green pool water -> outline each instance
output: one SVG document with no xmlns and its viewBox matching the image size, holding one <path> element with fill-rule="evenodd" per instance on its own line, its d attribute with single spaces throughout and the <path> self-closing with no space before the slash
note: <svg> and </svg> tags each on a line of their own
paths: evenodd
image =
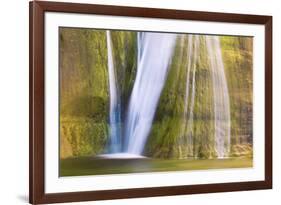
<svg viewBox="0 0 281 205">
<path fill-rule="evenodd" d="M 216 159 L 182 159 L 178 160 L 172 159 L 153 159 L 149 158 L 139 159 L 107 159 L 91 157 L 77 157 L 75 158 L 61 159 L 60 162 L 60 171 L 59 169 L 60 176 L 74 176 L 93 175 L 116 174 L 134 173 L 151 172 L 174 171 L 200 170 L 215 169 L 240 168 L 249 168 L 253 166 L 253 162 L 252 158 L 238 158 Z"/>
</svg>

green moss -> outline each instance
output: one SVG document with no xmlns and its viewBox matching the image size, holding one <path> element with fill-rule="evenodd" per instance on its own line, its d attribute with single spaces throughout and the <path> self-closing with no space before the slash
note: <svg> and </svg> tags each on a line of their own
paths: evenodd
<svg viewBox="0 0 281 205">
<path fill-rule="evenodd" d="M 107 137 L 108 133 L 107 132 L 107 125 L 104 123 L 97 123 L 91 119 L 81 118 L 76 118 L 70 117 L 72 118 L 62 118 L 60 121 L 61 128 L 60 131 L 60 136 L 64 141 L 64 145 L 68 144 L 68 153 L 65 153 L 64 149 L 61 149 L 61 158 L 68 157 L 71 152 L 71 156 L 83 156 L 94 155 L 102 153 L 106 149 Z"/>
</svg>

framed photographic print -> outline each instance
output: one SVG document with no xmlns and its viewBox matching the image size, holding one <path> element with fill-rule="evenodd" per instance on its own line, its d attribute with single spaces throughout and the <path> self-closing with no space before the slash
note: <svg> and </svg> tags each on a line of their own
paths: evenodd
<svg viewBox="0 0 281 205">
<path fill-rule="evenodd" d="M 160 9 L 33 1 L 30 5 L 30 202 L 35 204 L 157 196 L 263 189 L 270 189 L 272 185 L 272 16 L 266 16 Z"/>
</svg>

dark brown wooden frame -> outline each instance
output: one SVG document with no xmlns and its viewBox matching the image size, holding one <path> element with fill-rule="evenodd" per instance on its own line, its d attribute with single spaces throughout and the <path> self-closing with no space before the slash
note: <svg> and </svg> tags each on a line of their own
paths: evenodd
<svg viewBox="0 0 281 205">
<path fill-rule="evenodd" d="M 272 16 L 268 16 L 222 13 L 159 9 L 111 6 L 84 4 L 32 1 L 29 6 L 30 12 L 30 33 L 29 37 L 30 47 L 30 81 L 30 114 L 30 143 L 29 158 L 30 162 L 29 169 L 29 197 L 30 203 L 37 204 L 47 203 L 66 202 L 96 200 L 159 196 L 219 192 L 249 190 L 264 189 L 272 189 Z M 259 181 L 227 183 L 196 185 L 176 186 L 145 188 L 80 192 L 62 193 L 46 194 L 44 190 L 44 98 L 45 98 L 44 85 L 44 12 L 55 12 L 79 13 L 90 14 L 95 14 L 119 16 L 142 17 L 169 19 L 196 20 L 200 21 L 221 22 L 238 23 L 257 24 L 265 26 L 265 123 L 265 181 Z"/>
</svg>

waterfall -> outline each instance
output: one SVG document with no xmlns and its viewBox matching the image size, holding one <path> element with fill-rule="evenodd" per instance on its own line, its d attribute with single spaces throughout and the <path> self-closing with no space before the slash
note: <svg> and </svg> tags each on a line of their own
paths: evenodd
<svg viewBox="0 0 281 205">
<path fill-rule="evenodd" d="M 188 155 L 193 155 L 193 140 L 192 136 L 193 130 L 193 117 L 194 105 L 196 86 L 196 76 L 195 78 L 196 70 L 196 66 L 198 57 L 199 41 L 199 36 L 197 35 L 190 35 L 192 34 L 188 35 L 187 57 L 186 76 L 186 84 L 185 91 L 184 102 L 183 123 L 184 121 L 183 130 L 181 136 L 180 143 L 185 146 L 188 146 Z M 192 75 L 191 80 L 191 87 L 190 89 L 190 74 Z M 187 145 L 184 145 L 184 141 L 186 141 Z M 191 96 L 189 96 L 190 91 L 191 88 L 191 91 Z M 185 157 L 187 156 L 182 156 Z"/>
<path fill-rule="evenodd" d="M 147 137 L 149 134 L 156 109 L 166 78 L 168 71 L 170 61 L 172 57 L 177 35 L 160 33 L 140 32 L 138 35 L 138 53 L 137 72 L 136 77 L 131 95 L 126 117 L 125 126 L 126 147 L 125 152 L 140 155 L 142 154 L 146 141 Z"/>
<path fill-rule="evenodd" d="M 185 93 L 184 104 L 184 120 L 185 124 L 187 120 L 188 107 L 189 91 L 189 85 L 190 75 L 190 71 L 192 63 L 192 53 L 193 44 L 192 39 L 193 41 L 193 36 L 191 35 L 188 36 L 188 40 L 187 57 L 187 66 L 186 83 Z"/>
<path fill-rule="evenodd" d="M 142 42 L 143 38 L 143 34 L 142 32 L 138 32 L 137 35 L 137 50 L 138 48 L 137 57 L 137 63 L 139 63 L 142 55 L 143 53 L 143 49 L 142 45 L 143 47 Z"/>
<path fill-rule="evenodd" d="M 110 31 L 106 31 L 107 50 L 108 58 L 108 64 L 109 84 L 110 106 L 109 114 L 109 118 L 110 128 L 109 133 L 110 141 L 109 152 L 113 153 L 120 152 L 121 150 L 121 130 L 120 126 L 121 118 L 120 116 L 121 112 L 120 97 L 118 94 L 114 64 L 112 49 L 111 35 Z"/>
<path fill-rule="evenodd" d="M 213 85 L 214 105 L 214 110 L 215 132 L 215 142 L 216 150 L 218 158 L 227 157 L 230 151 L 230 135 L 231 137 L 230 130 L 230 108 L 228 90 L 224 69 L 224 65 L 223 64 L 220 44 L 219 37 L 215 36 L 206 36 L 206 45 L 209 58 L 210 65 L 212 76 Z"/>
<path fill-rule="evenodd" d="M 174 52 L 177 35 L 164 33 L 140 32 L 137 33 L 137 72 L 127 107 L 125 119 L 121 128 L 121 100 L 114 65 L 111 37 L 110 31 L 106 31 L 108 61 L 110 108 L 109 116 L 110 130 L 109 152 L 119 157 L 133 157 L 140 156 L 143 151 L 152 126 L 153 120 L 161 94 L 162 90 L 164 86 Z M 206 50 L 209 58 L 209 66 L 211 74 L 213 93 L 214 125 L 214 134 L 215 148 L 218 158 L 228 157 L 230 150 L 230 109 L 228 89 L 225 74 L 220 45 L 219 37 L 215 36 L 207 36 L 201 39 L 205 39 Z M 189 147 L 189 154 L 193 154 L 193 116 L 196 93 L 196 73 L 199 53 L 202 52 L 198 35 L 188 35 L 186 77 L 183 118 L 184 122 L 183 130 L 181 132 L 181 143 L 186 143 Z M 182 37 L 181 43 L 185 43 Z M 121 133 L 124 134 L 121 141 Z"/>
<path fill-rule="evenodd" d="M 192 148 L 193 148 L 193 141 L 192 137 L 193 131 L 193 114 L 194 108 L 195 92 L 196 86 L 195 82 L 196 82 L 195 76 L 196 72 L 196 65 L 198 57 L 199 38 L 199 36 L 194 36 L 195 40 L 194 41 L 193 57 L 192 65 L 193 69 L 192 77 L 191 98 L 190 106 L 189 117 L 187 128 L 188 136 L 188 140 Z"/>
</svg>

